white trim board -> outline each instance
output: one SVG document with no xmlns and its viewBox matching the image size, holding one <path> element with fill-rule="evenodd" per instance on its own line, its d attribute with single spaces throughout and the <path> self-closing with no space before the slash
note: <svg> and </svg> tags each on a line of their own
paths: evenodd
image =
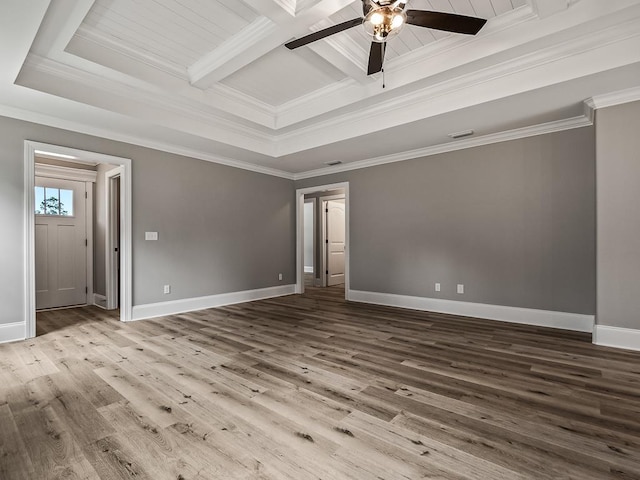
<svg viewBox="0 0 640 480">
<path fill-rule="evenodd" d="M 14 323 L 4 324 L 0 324 L 0 344 L 5 343 L 24 340 L 26 337 L 26 322 L 16 322 Z"/>
<path fill-rule="evenodd" d="M 640 351 L 640 330 L 636 329 L 625 328 L 600 325 L 595 325 L 593 339 L 593 343 L 600 346 L 606 346 L 625 349 Z"/>
<path fill-rule="evenodd" d="M 106 296 L 97 293 L 93 293 L 93 302 L 92 304 L 100 308 L 105 309 L 106 309 L 106 305 L 107 301 Z"/>
<path fill-rule="evenodd" d="M 38 163 L 36 156 L 35 171 L 35 176 L 60 179 L 78 181 L 95 183 L 97 178 L 97 172 L 92 170 L 86 170 L 75 168 L 67 167 Z M 74 163 L 82 163 L 77 161 Z"/>
<path fill-rule="evenodd" d="M 134 306 L 131 320 L 135 321 L 140 320 L 177 314 L 234 304 L 266 299 L 276 297 L 295 294 L 295 284 L 288 285 L 270 287 L 259 289 L 235 292 L 199 297 L 147 304 Z"/>
<path fill-rule="evenodd" d="M 352 290 L 349 293 L 349 300 L 358 302 L 398 307 L 416 310 L 442 313 L 522 324 L 562 329 L 592 333 L 595 320 L 594 315 L 588 315 L 495 305 L 456 301 L 441 299 Z"/>
<path fill-rule="evenodd" d="M 312 266 L 304 266 L 304 273 L 314 273 L 314 267 Z"/>
</svg>

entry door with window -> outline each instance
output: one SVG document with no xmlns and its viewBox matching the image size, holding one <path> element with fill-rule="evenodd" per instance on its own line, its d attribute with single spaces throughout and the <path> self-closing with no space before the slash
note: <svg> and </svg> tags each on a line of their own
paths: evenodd
<svg viewBox="0 0 640 480">
<path fill-rule="evenodd" d="M 327 286 L 337 285 L 345 282 L 345 233 L 346 229 L 345 216 L 345 200 L 331 200 L 325 202 L 326 226 L 326 244 L 327 250 L 326 254 L 327 264 Z"/>
<path fill-rule="evenodd" d="M 36 177 L 35 182 L 35 255 L 36 309 L 42 309 L 87 304 L 87 264 L 86 199 L 86 186 L 85 182 Z"/>
</svg>

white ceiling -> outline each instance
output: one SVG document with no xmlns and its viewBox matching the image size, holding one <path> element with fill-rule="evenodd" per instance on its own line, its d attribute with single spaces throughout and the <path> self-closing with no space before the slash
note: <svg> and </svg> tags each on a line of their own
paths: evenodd
<svg viewBox="0 0 640 480">
<path fill-rule="evenodd" d="M 362 15 L 360 0 L 28 0 L 3 0 L 0 10 L 0 114 L 292 178 L 410 158 L 446 150 L 590 124 L 590 108 L 602 102 L 640 98 L 640 0 L 409 0 L 409 8 L 450 12 L 487 18 L 489 22 L 475 38 L 407 25 L 387 46 L 384 75 L 366 76 L 369 41 L 360 26 L 292 51 L 283 46 L 288 40 Z M 452 141 L 446 134 L 469 129 L 476 131 L 471 139 Z M 343 160 L 341 167 L 326 167 L 325 162 Z"/>
</svg>

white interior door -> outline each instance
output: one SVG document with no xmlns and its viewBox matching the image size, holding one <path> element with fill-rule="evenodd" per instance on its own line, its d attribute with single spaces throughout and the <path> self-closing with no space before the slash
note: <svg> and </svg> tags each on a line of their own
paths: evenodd
<svg viewBox="0 0 640 480">
<path fill-rule="evenodd" d="M 36 177 L 35 200 L 35 257 L 36 309 L 42 309 L 87 304 L 87 264 L 86 199 L 86 186 L 85 182 Z"/>
<path fill-rule="evenodd" d="M 325 210 L 326 218 L 326 243 L 327 251 L 326 255 L 327 261 L 327 285 L 330 286 L 344 283 L 345 279 L 345 233 L 346 229 L 345 218 L 345 202 L 342 198 L 341 200 L 332 200 L 326 201 L 326 206 Z"/>
</svg>

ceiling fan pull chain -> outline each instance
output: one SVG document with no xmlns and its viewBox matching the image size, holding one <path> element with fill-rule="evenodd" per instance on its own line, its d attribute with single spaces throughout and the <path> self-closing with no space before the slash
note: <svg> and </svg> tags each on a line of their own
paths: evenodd
<svg viewBox="0 0 640 480">
<path fill-rule="evenodd" d="M 384 68 L 380 71 L 382 71 L 382 88 L 384 89 L 386 87 L 385 82 L 385 73 Z"/>
</svg>

